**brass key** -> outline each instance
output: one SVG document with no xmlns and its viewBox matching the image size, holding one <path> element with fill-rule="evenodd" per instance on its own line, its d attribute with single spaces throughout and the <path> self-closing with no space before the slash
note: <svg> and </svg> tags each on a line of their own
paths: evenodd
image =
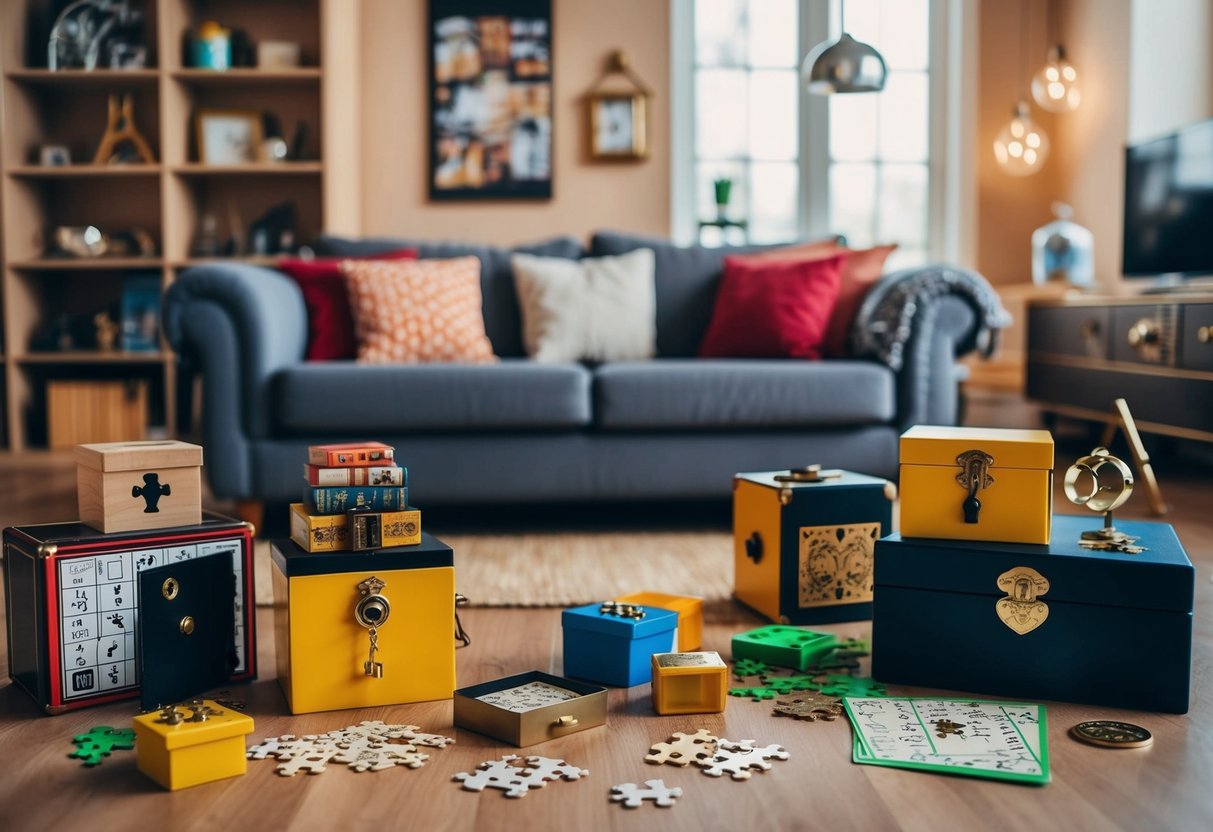
<svg viewBox="0 0 1213 832">
<path fill-rule="evenodd" d="M 987 471 L 994 461 L 993 457 L 981 450 L 969 450 L 959 454 L 956 460 L 962 471 L 956 475 L 957 482 L 968 491 L 968 497 L 961 503 L 965 524 L 977 524 L 982 505 L 977 496 L 978 491 L 991 486 L 995 480 Z"/>
<path fill-rule="evenodd" d="M 360 598 L 355 607 L 354 614 L 357 623 L 367 629 L 370 641 L 368 658 L 364 665 L 364 675 L 381 679 L 384 675 L 383 664 L 375 659 L 379 650 L 378 641 L 378 631 L 390 615 L 390 602 L 380 593 L 387 583 L 373 576 L 357 584 Z"/>
</svg>

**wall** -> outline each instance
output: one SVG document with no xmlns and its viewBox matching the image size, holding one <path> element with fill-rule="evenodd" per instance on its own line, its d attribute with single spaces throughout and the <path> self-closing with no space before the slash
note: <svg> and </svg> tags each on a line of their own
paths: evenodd
<svg viewBox="0 0 1213 832">
<path fill-rule="evenodd" d="M 1213 40 L 1213 5 L 1206 0 L 1133 0 L 1130 39 L 1131 74 L 1129 88 L 1128 138 L 1135 142 L 1169 132 L 1213 115 L 1213 62 L 1210 58 L 1210 47 Z"/>
<path fill-rule="evenodd" d="M 584 237 L 596 229 L 609 228 L 665 235 L 669 229 L 669 3 L 656 0 L 615 0 L 593 3 L 582 0 L 553 0 L 554 114 L 554 198 L 541 202 L 522 201 L 431 203 L 427 200 L 428 118 L 427 67 L 427 1 L 417 0 L 362 0 L 362 228 L 364 235 L 396 235 L 516 243 L 567 233 Z M 597 78 L 611 50 L 625 49 L 636 72 L 656 91 L 650 128 L 651 157 L 644 162 L 607 164 L 589 162 L 584 109 L 581 98 Z"/>
</svg>

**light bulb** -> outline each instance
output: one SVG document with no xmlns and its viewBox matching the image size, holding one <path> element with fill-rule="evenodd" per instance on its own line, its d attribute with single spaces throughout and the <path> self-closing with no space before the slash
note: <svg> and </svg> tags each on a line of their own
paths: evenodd
<svg viewBox="0 0 1213 832">
<path fill-rule="evenodd" d="M 1033 77 L 1031 84 L 1032 95 L 1037 104 L 1046 111 L 1057 113 L 1073 111 L 1079 106 L 1081 95 L 1077 80 L 1077 73 L 1074 67 L 1065 59 L 1064 50 L 1059 44 L 1050 49 L 1046 65 Z"/>
<path fill-rule="evenodd" d="M 1047 158 L 1049 145 L 1047 136 L 1040 127 L 1030 118 L 1028 104 L 1024 101 L 1020 101 L 1014 110 L 1012 120 L 1002 128 L 994 142 L 995 157 L 1004 173 L 1015 176 L 1026 176 L 1038 172 Z"/>
</svg>

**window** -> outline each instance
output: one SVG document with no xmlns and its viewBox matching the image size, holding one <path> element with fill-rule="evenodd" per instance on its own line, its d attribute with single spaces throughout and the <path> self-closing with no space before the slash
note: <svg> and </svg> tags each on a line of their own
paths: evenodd
<svg viewBox="0 0 1213 832">
<path fill-rule="evenodd" d="M 940 152 L 931 112 L 945 89 L 931 73 L 945 45 L 932 42 L 932 32 L 946 31 L 931 19 L 944 0 L 741 0 L 676 0 L 673 7 L 675 97 L 684 92 L 693 104 L 674 103 L 675 147 L 694 147 L 686 160 L 675 154 L 674 232 L 686 241 L 699 235 L 706 244 L 743 241 L 747 235 L 739 229 L 698 228 L 701 221 L 718 219 L 713 181 L 725 177 L 733 182 L 726 218 L 746 222 L 750 243 L 778 242 L 841 233 L 857 248 L 893 241 L 901 245 L 890 266 L 914 265 L 940 253 L 944 241 L 931 237 L 942 184 L 931 161 Z M 837 95 L 823 99 L 805 94 L 798 74 L 804 55 L 820 41 L 837 38 L 844 20 L 847 32 L 880 50 L 890 70 L 885 90 L 877 94 Z"/>
</svg>

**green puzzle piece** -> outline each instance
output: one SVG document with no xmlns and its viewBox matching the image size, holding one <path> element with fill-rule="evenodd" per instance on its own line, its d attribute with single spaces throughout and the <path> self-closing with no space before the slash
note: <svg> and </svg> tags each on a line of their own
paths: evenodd
<svg viewBox="0 0 1213 832">
<path fill-rule="evenodd" d="M 743 658 L 734 662 L 733 671 L 734 675 L 740 679 L 752 676 L 765 676 L 770 670 L 767 664 L 761 661 Z"/>
<path fill-rule="evenodd" d="M 825 695 L 840 697 L 848 696 L 853 697 L 882 696 L 887 692 L 885 686 L 868 677 L 860 677 L 838 674 L 829 674 L 824 681 L 813 683 L 812 688 Z"/>
<path fill-rule="evenodd" d="M 82 759 L 85 766 L 94 766 L 100 764 L 104 756 L 109 756 L 113 749 L 129 750 L 134 748 L 135 734 L 131 729 L 115 729 L 108 726 L 95 726 L 86 734 L 74 736 L 71 741 L 78 746 L 68 757 Z"/>
<path fill-rule="evenodd" d="M 729 696 L 745 697 L 749 697 L 756 701 L 761 701 L 774 699 L 783 694 L 773 689 L 765 687 L 753 687 L 749 688 L 731 688 L 728 692 Z"/>
<path fill-rule="evenodd" d="M 776 677 L 764 677 L 762 687 L 736 688 L 728 690 L 730 695 L 750 697 L 755 701 L 769 700 L 789 693 L 811 689 L 814 683 L 812 676 L 798 675 Z"/>
</svg>

